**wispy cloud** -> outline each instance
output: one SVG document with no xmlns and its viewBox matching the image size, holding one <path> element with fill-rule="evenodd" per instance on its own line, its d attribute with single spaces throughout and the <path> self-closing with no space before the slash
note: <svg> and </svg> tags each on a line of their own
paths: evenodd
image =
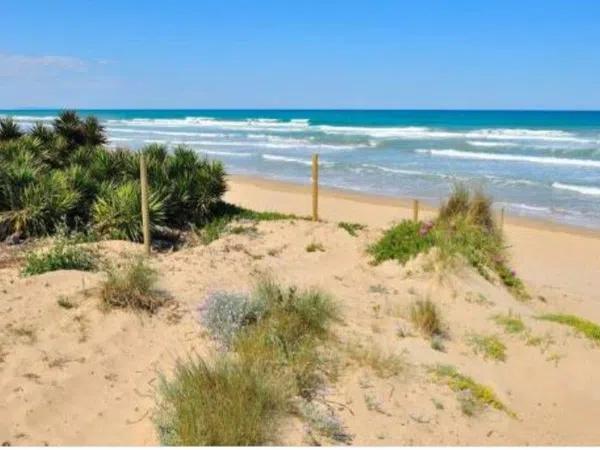
<svg viewBox="0 0 600 450">
<path fill-rule="evenodd" d="M 35 56 L 11 54 L 0 53 L 0 77 L 21 77 L 25 76 L 34 77 L 40 76 L 55 75 L 67 72 L 74 72 L 78 73 L 87 72 L 91 63 L 77 57 L 49 55 Z"/>
</svg>

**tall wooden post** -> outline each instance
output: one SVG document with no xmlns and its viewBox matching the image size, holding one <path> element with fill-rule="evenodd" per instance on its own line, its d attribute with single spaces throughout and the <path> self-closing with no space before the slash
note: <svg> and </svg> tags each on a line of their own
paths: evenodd
<svg viewBox="0 0 600 450">
<path fill-rule="evenodd" d="M 318 189 L 319 191 L 318 182 L 319 171 L 318 162 L 318 158 L 319 160 L 318 154 L 313 154 L 312 157 L 312 221 L 318 221 Z"/>
<path fill-rule="evenodd" d="M 414 199 L 413 202 L 413 221 L 416 222 L 418 221 L 419 213 L 419 200 Z"/>
<path fill-rule="evenodd" d="M 149 210 L 148 199 L 148 188 L 147 171 L 144 153 L 140 153 L 140 172 L 141 194 L 141 204 L 142 222 L 144 246 L 145 253 L 148 257 L 150 255 L 151 245 Z"/>
</svg>

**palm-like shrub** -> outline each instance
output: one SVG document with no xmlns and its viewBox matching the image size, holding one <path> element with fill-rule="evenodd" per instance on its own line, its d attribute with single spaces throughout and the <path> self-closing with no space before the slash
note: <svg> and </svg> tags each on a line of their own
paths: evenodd
<svg viewBox="0 0 600 450">
<path fill-rule="evenodd" d="M 140 190 L 139 182 L 129 181 L 119 185 L 106 184 L 102 186 L 101 191 L 92 209 L 92 217 L 95 230 L 102 236 L 118 239 L 127 239 L 140 242 L 142 238 L 142 224 Z M 149 198 L 149 208 L 151 228 L 165 223 L 165 217 L 164 202 L 157 192 L 151 192 Z"/>
<path fill-rule="evenodd" d="M 100 123 L 96 117 L 88 116 L 82 124 L 82 132 L 83 136 L 84 144 L 88 146 L 96 146 L 101 145 L 106 143 L 107 141 L 104 128 Z"/>
<path fill-rule="evenodd" d="M 0 228 L 5 234 L 16 233 L 32 235 L 43 235 L 53 232 L 59 223 L 63 221 L 65 216 L 69 215 L 76 206 L 80 198 L 79 193 L 73 190 L 66 175 L 59 171 L 53 171 L 37 178 L 34 183 L 29 183 L 21 190 L 14 190 L 14 196 L 11 200 L 11 209 L 0 213 Z"/>
<path fill-rule="evenodd" d="M 10 117 L 0 118 L 0 141 L 7 141 L 19 138 L 23 134 L 18 124 Z"/>
<path fill-rule="evenodd" d="M 53 123 L 52 128 L 38 121 L 27 134 L 22 135 L 13 119 L 2 119 L 0 146 L 0 239 L 15 232 L 30 236 L 52 233 L 59 222 L 71 229 L 91 224 L 101 236 L 141 240 L 141 226 L 139 174 L 140 153 L 125 149 L 112 149 L 102 146 L 106 141 L 103 127 L 95 117 L 89 117 L 83 120 L 74 111 L 63 111 Z M 152 145 L 143 149 L 147 161 L 150 190 L 150 214 L 153 227 L 160 226 L 160 233 L 167 236 L 176 235 L 170 229 L 206 223 L 215 212 L 226 187 L 224 170 L 221 164 L 203 159 L 190 149 L 179 147 L 172 153 L 164 146 Z"/>
</svg>

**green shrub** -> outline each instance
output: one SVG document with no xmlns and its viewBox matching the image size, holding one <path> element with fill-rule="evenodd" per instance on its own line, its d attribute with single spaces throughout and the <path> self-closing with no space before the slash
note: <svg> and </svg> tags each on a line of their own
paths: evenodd
<svg viewBox="0 0 600 450">
<path fill-rule="evenodd" d="M 600 343 L 600 325 L 582 318 L 573 315 L 563 314 L 544 314 L 546 315 L 539 316 L 538 319 L 557 323 L 569 326 L 582 334 L 589 339 L 597 343 Z"/>
<path fill-rule="evenodd" d="M 115 307 L 146 311 L 153 314 L 158 308 L 164 304 L 166 299 L 163 293 L 157 291 L 154 287 L 156 282 L 157 274 L 143 259 L 139 258 L 120 269 L 114 268 L 109 269 L 107 279 L 103 284 L 101 290 L 101 296 L 103 303 L 106 307 Z"/>
<path fill-rule="evenodd" d="M 102 236 L 140 240 L 139 201 L 132 198 L 139 194 L 139 153 L 124 149 L 111 149 L 103 146 L 107 141 L 103 127 L 95 117 L 80 118 L 75 111 L 63 111 L 50 127 L 38 122 L 27 134 L 23 134 L 11 118 L 2 119 L 0 125 L 0 161 L 0 240 L 15 232 L 25 236 L 36 236 L 54 233 L 57 222 L 64 222 L 72 229 L 94 225 Z M 151 145 L 141 150 L 148 156 L 148 174 L 151 196 L 151 216 L 154 224 L 163 227 L 180 228 L 203 225 L 210 222 L 226 188 L 225 175 L 222 164 L 201 158 L 192 150 L 180 146 L 170 153 L 165 146 Z"/>
<path fill-rule="evenodd" d="M 22 272 L 24 276 L 36 275 L 51 271 L 62 270 L 71 270 L 92 271 L 96 269 L 95 259 L 92 253 L 80 247 L 59 240 L 53 247 L 46 251 L 27 253 L 25 266 Z"/>
<path fill-rule="evenodd" d="M 505 251 L 506 246 L 502 235 L 495 225 L 491 208 L 491 200 L 479 191 L 470 192 L 464 185 L 457 185 L 450 197 L 441 208 L 437 218 L 434 222 L 420 223 L 406 220 L 386 231 L 381 239 L 368 248 L 376 264 L 392 259 L 404 264 L 419 253 L 427 252 L 431 247 L 437 247 L 440 251 L 439 255 L 444 260 L 451 260 L 457 255 L 461 255 L 485 278 L 490 279 L 490 273 L 495 273 L 502 282 L 518 300 L 528 300 L 529 296 L 522 281 L 517 277 L 516 273 L 507 266 Z"/>
<path fill-rule="evenodd" d="M 435 240 L 433 235 L 429 233 L 423 235 L 420 231 L 423 223 L 406 220 L 386 231 L 383 237 L 376 243 L 369 247 L 369 251 L 374 258 L 374 263 L 379 263 L 391 259 L 395 260 L 403 264 L 418 254 L 427 251 L 435 245 Z"/>
<path fill-rule="evenodd" d="M 18 124 L 10 117 L 6 117 L 4 118 L 0 118 L 0 141 L 7 141 L 19 138 L 23 134 Z"/>
<path fill-rule="evenodd" d="M 117 186 L 109 185 L 103 186 L 99 195 L 93 206 L 92 216 L 95 231 L 101 236 L 117 239 L 127 239 L 140 242 L 142 237 L 141 196 L 139 182 L 129 181 Z M 158 192 L 150 192 L 148 201 L 151 230 L 157 226 L 165 223 L 165 205 Z"/>
</svg>

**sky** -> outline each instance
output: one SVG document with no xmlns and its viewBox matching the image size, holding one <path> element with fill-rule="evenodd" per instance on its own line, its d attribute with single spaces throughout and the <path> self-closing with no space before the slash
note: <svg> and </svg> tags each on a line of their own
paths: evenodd
<svg viewBox="0 0 600 450">
<path fill-rule="evenodd" d="M 170 1 L 84 0 L 6 0 L 0 7 L 0 108 L 312 108 L 475 109 L 600 109 L 600 1 L 596 0 L 250 0 L 174 0 Z"/>
</svg>

